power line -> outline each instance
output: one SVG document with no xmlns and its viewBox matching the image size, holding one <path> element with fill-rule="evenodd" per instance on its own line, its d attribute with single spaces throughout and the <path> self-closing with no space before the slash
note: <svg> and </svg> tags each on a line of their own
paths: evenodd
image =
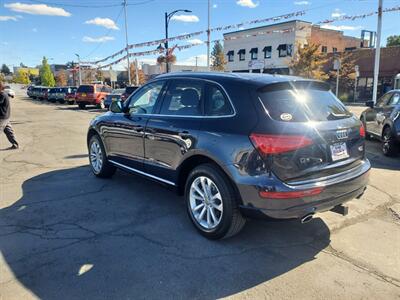
<svg viewBox="0 0 400 300">
<path fill-rule="evenodd" d="M 64 3 L 52 2 L 37 0 L 27 0 L 30 2 L 39 3 L 37 4 L 53 5 L 67 7 L 87 8 L 106 8 L 123 6 L 123 3 L 113 4 L 105 4 L 97 5 L 99 4 L 90 5 L 72 4 Z M 156 1 L 157 0 L 144 0 L 142 1 L 135 2 L 133 3 L 129 3 L 128 6 L 134 6 L 146 4 Z"/>
</svg>

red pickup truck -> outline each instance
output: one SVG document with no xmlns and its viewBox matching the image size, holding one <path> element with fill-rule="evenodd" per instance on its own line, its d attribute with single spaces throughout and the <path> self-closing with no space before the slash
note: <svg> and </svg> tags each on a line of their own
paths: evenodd
<svg viewBox="0 0 400 300">
<path fill-rule="evenodd" d="M 106 96 L 112 92 L 111 87 L 105 85 L 99 84 L 89 84 L 85 85 L 80 85 L 77 91 L 75 100 L 78 105 L 80 109 L 85 109 L 86 105 L 94 105 L 104 110 L 105 106 L 104 102 L 106 97 Z"/>
</svg>

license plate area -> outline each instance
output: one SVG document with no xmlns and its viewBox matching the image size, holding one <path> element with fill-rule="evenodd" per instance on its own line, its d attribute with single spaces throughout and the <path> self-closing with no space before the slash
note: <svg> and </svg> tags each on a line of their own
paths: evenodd
<svg viewBox="0 0 400 300">
<path fill-rule="evenodd" d="M 342 143 L 337 143 L 330 145 L 331 155 L 332 161 L 336 161 L 348 158 L 349 156 L 346 143 L 344 142 L 340 142 Z"/>
</svg>

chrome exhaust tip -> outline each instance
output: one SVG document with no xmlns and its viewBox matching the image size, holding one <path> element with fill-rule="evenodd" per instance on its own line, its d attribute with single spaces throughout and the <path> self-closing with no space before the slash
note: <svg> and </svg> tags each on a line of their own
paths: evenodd
<svg viewBox="0 0 400 300">
<path fill-rule="evenodd" d="M 303 224 L 307 223 L 311 221 L 313 217 L 313 214 L 308 214 L 302 218 L 301 219 L 301 223 Z"/>
</svg>

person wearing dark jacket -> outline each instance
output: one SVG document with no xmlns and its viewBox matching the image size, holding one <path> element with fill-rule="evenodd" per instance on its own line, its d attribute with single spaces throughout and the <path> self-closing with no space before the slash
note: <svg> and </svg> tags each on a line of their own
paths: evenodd
<svg viewBox="0 0 400 300">
<path fill-rule="evenodd" d="M 8 94 L 4 91 L 4 87 L 0 81 L 0 132 L 3 130 L 7 138 L 12 145 L 9 149 L 18 149 L 19 147 L 18 143 L 16 140 L 14 132 L 10 122 L 10 113 L 11 111 L 10 106 L 10 102 Z"/>
</svg>

